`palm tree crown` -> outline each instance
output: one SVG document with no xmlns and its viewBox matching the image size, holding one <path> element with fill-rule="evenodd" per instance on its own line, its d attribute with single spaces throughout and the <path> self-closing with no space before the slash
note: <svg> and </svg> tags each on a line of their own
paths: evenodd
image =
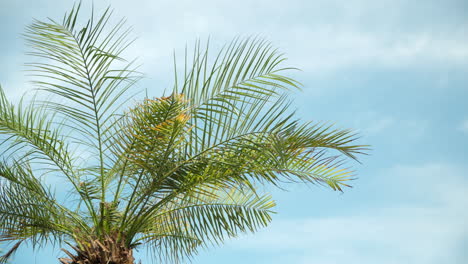
<svg viewBox="0 0 468 264">
<path fill-rule="evenodd" d="M 37 247 L 50 243 L 68 244 L 76 253 L 63 249 L 67 257 L 59 259 L 63 263 L 133 263 L 132 250 L 143 244 L 164 262 L 176 263 L 195 254 L 197 249 L 220 243 L 243 232 L 253 232 L 269 224 L 275 203 L 269 195 L 260 194 L 256 186 L 267 183 L 278 185 L 287 180 L 326 185 L 341 192 L 354 173 L 343 165 L 343 161 L 365 152 L 367 146 L 355 144 L 356 133 L 320 123 L 300 122 L 289 109 L 290 103 L 286 96 L 288 90 L 299 88 L 299 83 L 286 75 L 291 68 L 283 67 L 285 58 L 267 42 L 257 38 L 235 39 L 214 56 L 210 56 L 208 47 L 197 43 L 191 56 L 186 53 L 183 71 L 175 70 L 174 88 L 169 95 L 157 98 L 148 97 L 126 109 L 130 89 L 141 77 L 133 63 L 120 58 L 122 53 L 132 41 L 128 39 L 129 30 L 122 19 L 111 26 L 109 8 L 98 18 L 93 14 L 84 24 L 80 24 L 80 8 L 78 4 L 60 23 L 53 20 L 35 21 L 26 29 L 25 37 L 36 60 L 28 65 L 38 91 L 38 96 L 13 106 L 0 87 L 0 140 L 2 151 L 0 166 L 0 240 L 16 243 L 0 262 L 5 261 L 24 240 Z M 60 199 L 47 179 L 52 176 L 61 177 L 69 190 L 67 199 Z"/>
</svg>

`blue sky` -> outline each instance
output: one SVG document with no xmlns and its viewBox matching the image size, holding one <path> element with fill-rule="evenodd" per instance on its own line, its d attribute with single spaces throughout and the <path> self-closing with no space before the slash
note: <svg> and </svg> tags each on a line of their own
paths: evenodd
<svg viewBox="0 0 468 264">
<path fill-rule="evenodd" d="M 138 57 L 147 78 L 139 86 L 155 96 L 160 95 L 164 89 L 170 87 L 173 49 L 181 55 L 186 44 L 210 37 L 215 48 L 237 36 L 259 35 L 269 40 L 287 54 L 289 64 L 303 69 L 293 75 L 304 84 L 303 92 L 293 94 L 299 117 L 304 120 L 331 121 L 342 127 L 357 129 L 362 135 L 360 142 L 373 145 L 371 155 L 362 158 L 362 165 L 354 164 L 359 176 L 353 183 L 354 187 L 341 194 L 322 187 L 288 184 L 288 192 L 268 187 L 278 204 L 272 224 L 254 235 L 249 234 L 226 242 L 223 246 L 204 251 L 194 259 L 192 263 L 239 263 L 368 264 L 394 264 L 468 263 L 468 139 L 468 1 L 312 1 L 300 0 L 278 1 L 146 1 L 100 1 L 94 5 L 99 10 L 111 3 L 117 17 L 126 16 L 138 39 L 128 52 L 128 57 Z M 24 74 L 25 47 L 20 35 L 32 18 L 59 17 L 72 6 L 73 1 L 15 1 L 1 0 L 0 5 L 0 24 L 2 35 L 0 45 L 0 83 L 10 97 L 16 99 L 26 90 L 31 89 Z M 33 253 L 32 248 L 22 247 L 13 263 L 53 263 L 60 254 L 58 249 L 47 248 Z M 147 263 L 145 253 L 141 252 L 142 263 Z M 85 8 L 91 1 L 83 1 Z"/>
</svg>

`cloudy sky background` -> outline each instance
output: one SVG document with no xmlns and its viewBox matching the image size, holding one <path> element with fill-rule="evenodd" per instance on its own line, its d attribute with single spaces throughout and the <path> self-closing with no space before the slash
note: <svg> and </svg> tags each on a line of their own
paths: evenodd
<svg viewBox="0 0 468 264">
<path fill-rule="evenodd" d="M 272 1 L 134 1 L 95 1 L 95 10 L 101 10 L 109 4 L 113 6 L 116 18 L 125 16 L 134 28 L 134 34 L 138 39 L 128 52 L 128 57 L 138 57 L 147 76 L 138 89 L 148 89 L 150 95 L 158 96 L 171 85 L 172 51 L 182 56 L 185 45 L 189 46 L 198 38 L 204 40 L 210 37 L 214 49 L 238 36 L 258 35 L 267 39 L 287 55 L 289 64 L 303 70 L 293 75 L 304 84 L 303 92 L 292 94 L 300 118 L 304 120 L 330 120 L 341 127 L 357 129 L 362 134 L 361 143 L 372 144 L 372 155 L 362 158 L 363 165 L 354 164 L 360 178 L 353 183 L 354 187 L 342 194 L 320 187 L 289 184 L 284 191 L 269 187 L 278 204 L 272 224 L 255 235 L 246 235 L 229 241 L 223 246 L 203 251 L 192 263 L 289 263 L 322 264 L 349 263 L 416 264 L 447 263 L 460 264 L 468 262 L 468 139 L 468 1 L 308 1 L 304 0 Z M 15 1 L 1 0 L 0 5 L 0 83 L 12 99 L 17 100 L 22 93 L 31 88 L 24 73 L 23 63 L 27 61 L 24 43 L 20 35 L 32 18 L 60 18 L 72 5 L 73 1 Z M 31 248 L 21 247 L 13 263 L 53 263 L 60 254 L 57 248 L 49 248 L 33 253 Z M 144 263 L 148 263 L 143 250 L 140 255 Z M 90 7 L 92 1 L 83 1 L 84 7 Z"/>
</svg>

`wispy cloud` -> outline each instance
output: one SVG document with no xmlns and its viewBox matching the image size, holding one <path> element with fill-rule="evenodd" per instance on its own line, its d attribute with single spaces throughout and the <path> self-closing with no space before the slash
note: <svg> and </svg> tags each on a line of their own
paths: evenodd
<svg viewBox="0 0 468 264">
<path fill-rule="evenodd" d="M 397 133 L 406 139 L 413 139 L 420 140 L 424 137 L 427 130 L 431 124 L 428 119 L 421 117 L 420 119 L 413 117 L 404 116 L 400 114 L 396 114 L 385 111 L 371 111 L 373 110 L 359 113 L 354 113 L 352 119 L 352 127 L 360 128 L 359 132 L 368 137 L 373 137 L 391 133 Z M 390 139 L 395 137 L 391 137 Z"/>
<path fill-rule="evenodd" d="M 378 5 L 371 1 L 358 1 L 348 5 L 338 1 L 318 1 L 308 2 L 292 0 L 286 6 L 283 1 L 230 2 L 226 1 L 204 1 L 203 5 L 189 1 L 163 2 L 147 1 L 142 10 L 139 6 L 129 7 L 123 2 L 116 2 L 119 13 L 128 16 L 140 38 L 136 44 L 135 55 L 144 58 L 149 69 L 169 68 L 172 49 L 181 50 L 197 38 L 205 39 L 211 35 L 215 46 L 225 42 L 237 35 L 259 35 L 270 39 L 287 53 L 293 64 L 309 72 L 334 72 L 353 67 L 379 68 L 384 67 L 438 67 L 449 64 L 458 65 L 468 64 L 468 48 L 465 44 L 468 40 L 465 29 L 451 25 L 467 22 L 445 20 L 447 13 L 456 14 L 456 4 L 438 5 L 431 2 L 423 7 L 403 1 L 382 1 Z M 420 19 L 422 8 L 432 16 L 433 24 L 426 18 Z M 229 12 L 220 12 L 220 10 L 229 10 Z"/>
<path fill-rule="evenodd" d="M 441 67 L 448 65 L 468 65 L 468 39 L 464 25 L 468 22 L 460 18 L 463 7 L 459 3 L 442 4 L 435 1 L 428 1 L 424 6 L 404 1 L 375 1 L 360 0 L 345 4 L 340 1 L 314 1 L 290 0 L 286 5 L 284 1 L 217 1 L 209 0 L 200 2 L 188 1 L 143 1 L 129 5 L 127 1 L 95 2 L 96 9 L 101 10 L 110 3 L 116 11 L 116 17 L 126 16 L 133 27 L 138 38 L 127 54 L 129 58 L 139 57 L 143 65 L 141 69 L 155 83 L 162 89 L 170 86 L 172 66 L 172 53 L 174 48 L 181 57 L 186 44 L 191 44 L 198 38 L 203 40 L 211 36 L 213 47 L 219 47 L 236 36 L 260 35 L 270 40 L 290 57 L 290 64 L 301 68 L 309 74 L 336 73 L 358 67 L 371 68 L 394 67 L 392 68 Z M 24 63 L 24 57 L 19 57 L 23 51 L 19 41 L 15 40 L 15 48 L 9 46 L 10 57 L 3 58 L 4 65 L 9 65 L 0 73 L 1 81 L 9 92 L 21 94 L 23 90 L 22 85 L 27 78 L 11 75 L 21 71 L 10 58 L 20 58 Z M 50 5 L 47 0 L 43 0 L 31 5 L 25 5 L 20 19 L 24 20 L 30 12 L 33 17 L 41 18 L 64 12 L 66 4 L 62 3 L 52 11 L 43 7 Z M 29 21 L 14 21 L 14 17 L 4 15 L 4 24 L 23 25 Z M 21 4 L 5 4 L 4 11 Z M 12 39 L 23 32 L 18 31 L 9 35 L 8 39 Z M 84 9 L 89 8 L 92 1 L 83 1 Z"/>
<path fill-rule="evenodd" d="M 455 64 L 466 64 L 468 60 L 468 48 L 464 44 L 467 40 L 460 32 L 451 38 L 429 32 L 420 32 L 416 33 L 402 32 L 388 34 L 369 32 L 362 28 L 345 29 L 335 26 L 317 29 L 304 27 L 293 30 L 289 35 L 296 34 L 304 37 L 304 41 L 310 43 L 310 50 L 300 50 L 305 55 L 293 54 L 299 58 L 308 59 L 298 62 L 310 71 L 333 71 L 355 67 L 376 68 L 388 67 L 392 68 L 425 67 L 438 67 L 438 65 Z M 294 53 L 299 49 L 293 49 Z"/>
<path fill-rule="evenodd" d="M 458 128 L 465 133 L 468 133 L 468 119 L 465 119 L 467 120 L 462 121 L 459 126 Z"/>
</svg>

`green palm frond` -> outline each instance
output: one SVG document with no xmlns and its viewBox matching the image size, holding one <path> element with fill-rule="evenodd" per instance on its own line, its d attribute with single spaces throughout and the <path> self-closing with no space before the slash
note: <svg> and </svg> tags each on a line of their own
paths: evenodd
<svg viewBox="0 0 468 264">
<path fill-rule="evenodd" d="M 40 163 L 41 169 L 48 173 L 54 173 L 65 177 L 73 187 L 74 193 L 78 195 L 86 205 L 88 210 L 94 214 L 94 209 L 90 202 L 83 193 L 83 191 L 80 187 L 81 177 L 74 164 L 75 159 L 72 155 L 62 133 L 62 125 L 56 123 L 45 110 L 45 108 L 36 105 L 34 100 L 28 104 L 23 105 L 23 100 L 17 107 L 9 102 L 0 86 L 0 135 L 3 136 L 0 145 L 4 150 L 4 159 L 27 163 L 31 162 Z"/>
<path fill-rule="evenodd" d="M 266 41 L 254 39 L 239 40 L 235 39 L 229 46 L 219 52 L 213 61 L 209 56 L 209 47 L 201 51 L 201 44 L 196 45 L 192 64 L 187 63 L 187 54 L 182 86 L 176 84 L 175 90 L 183 94 L 191 105 L 191 118 L 190 122 L 194 127 L 191 131 L 190 138 L 192 142 L 187 147 L 187 151 L 192 154 L 225 140 L 253 130 L 266 130 L 276 122 L 270 123 L 274 115 L 267 119 L 268 114 L 265 108 L 270 101 L 278 101 L 277 97 L 287 90 L 299 88 L 299 83 L 285 75 L 286 71 L 292 68 L 281 66 L 286 59 Z M 271 103 L 277 107 L 271 107 L 277 115 L 284 110 L 284 98 L 277 103 Z"/>
<path fill-rule="evenodd" d="M 36 21 L 27 28 L 25 36 L 28 43 L 35 51 L 29 54 L 42 60 L 29 64 L 32 74 L 37 79 L 33 83 L 40 89 L 60 97 L 60 102 L 47 100 L 44 104 L 55 112 L 67 117 L 68 124 L 78 136 L 76 138 L 80 144 L 96 149 L 96 168 L 93 170 L 100 179 L 102 191 L 106 188 L 106 162 L 113 161 L 109 148 L 113 145 L 111 132 L 115 122 L 116 112 L 126 100 L 125 96 L 128 89 L 138 80 L 139 76 L 132 63 L 127 63 L 119 56 L 132 41 L 127 38 L 131 29 L 126 27 L 124 18 L 119 21 L 105 34 L 103 30 L 107 27 L 112 12 L 109 8 L 96 20 L 93 15 L 82 27 L 77 23 L 80 13 L 80 4 L 59 22 L 52 20 L 46 22 Z M 102 196 L 104 201 L 105 195 L 103 191 Z M 114 65 L 118 63 L 119 67 Z"/>
<path fill-rule="evenodd" d="M 90 233 L 90 229 L 86 223 L 82 221 L 82 218 L 65 208 L 56 201 L 53 193 L 40 182 L 33 174 L 32 169 L 26 161 L 21 163 L 15 162 L 8 164 L 4 163 L 0 163 L 0 242 L 9 241 L 26 241 L 30 242 L 34 245 L 43 245 L 46 243 L 60 243 L 63 239 L 73 237 L 74 232 Z M 15 250 L 7 252 L 9 256 L 18 248 L 14 246 Z M 7 260 L 6 256 L 3 261 Z"/>
<path fill-rule="evenodd" d="M 73 169 L 71 165 L 73 158 L 64 140 L 60 126 L 52 122 L 50 115 L 41 108 L 35 107 L 34 102 L 24 106 L 21 101 L 19 106 L 15 106 L 8 101 L 1 86 L 0 89 L 0 134 L 6 137 L 0 142 L 5 149 L 3 153 L 10 153 L 10 156 L 16 156 L 26 147 L 30 148 L 18 159 L 23 160 L 29 160 L 40 159 L 49 161 L 64 174 L 68 177 L 70 181 L 75 181 L 73 173 Z M 9 159 L 5 155 L 4 158 Z"/>
<path fill-rule="evenodd" d="M 177 247 L 173 247 L 169 254 L 164 254 L 170 263 L 174 263 L 185 256 L 189 257 L 197 252 L 197 247 L 204 247 L 214 244 L 220 244 L 227 238 L 236 236 L 246 231 L 254 232 L 268 224 L 271 220 L 272 208 L 276 205 L 269 195 L 259 196 L 250 190 L 233 189 L 229 190 L 208 190 L 204 193 L 199 193 L 194 196 L 178 198 L 166 204 L 156 212 L 150 216 L 149 221 L 144 218 L 136 218 L 133 223 L 139 223 L 126 233 L 130 234 L 143 231 L 146 235 L 137 239 L 136 242 L 153 243 L 167 243 L 163 239 L 170 237 L 172 243 L 180 243 Z"/>
</svg>

